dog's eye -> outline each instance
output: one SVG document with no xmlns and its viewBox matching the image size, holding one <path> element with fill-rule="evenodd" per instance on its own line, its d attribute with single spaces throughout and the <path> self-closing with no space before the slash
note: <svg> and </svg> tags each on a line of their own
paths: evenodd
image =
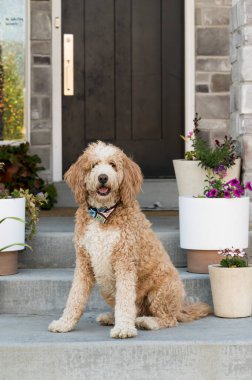
<svg viewBox="0 0 252 380">
<path fill-rule="evenodd" d="M 113 162 L 108 163 L 116 170 L 117 168 L 115 163 Z"/>
<path fill-rule="evenodd" d="M 97 164 L 98 163 L 94 163 L 91 165 L 91 169 L 93 169 Z"/>
</svg>

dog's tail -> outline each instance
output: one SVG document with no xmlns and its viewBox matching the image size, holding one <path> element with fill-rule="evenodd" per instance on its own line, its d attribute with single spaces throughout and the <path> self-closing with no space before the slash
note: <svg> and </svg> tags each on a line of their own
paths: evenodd
<svg viewBox="0 0 252 380">
<path fill-rule="evenodd" d="M 212 311 L 210 306 L 205 303 L 199 302 L 191 304 L 184 304 L 177 318 L 178 322 L 189 322 L 205 317 L 211 313 Z"/>
</svg>

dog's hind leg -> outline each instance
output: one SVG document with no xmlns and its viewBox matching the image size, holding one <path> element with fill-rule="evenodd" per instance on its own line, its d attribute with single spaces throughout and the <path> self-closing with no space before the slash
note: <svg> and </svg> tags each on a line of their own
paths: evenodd
<svg viewBox="0 0 252 380">
<path fill-rule="evenodd" d="M 178 322 L 177 317 L 182 307 L 184 296 L 184 290 L 183 285 L 179 278 L 177 279 L 167 277 L 163 281 L 160 287 L 156 289 L 151 291 L 148 295 L 149 307 L 149 316 L 143 316 L 137 317 L 135 323 L 138 328 L 143 329 L 152 330 L 156 330 L 167 327 L 176 327 Z"/>
</svg>

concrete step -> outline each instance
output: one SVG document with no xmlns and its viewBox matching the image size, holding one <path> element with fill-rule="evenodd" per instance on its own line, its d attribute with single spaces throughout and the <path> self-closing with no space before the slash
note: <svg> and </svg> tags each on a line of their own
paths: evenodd
<svg viewBox="0 0 252 380">
<path fill-rule="evenodd" d="M 19 271 L 19 273 L 13 276 L 4 276 L 0 277 L 0 314 L 3 313 L 20 314 L 18 313 L 44 315 L 54 313 L 56 317 L 61 313 L 65 305 L 72 281 L 73 275 L 73 269 L 25 269 Z M 211 293 L 208 275 L 198 275 L 189 273 L 184 269 L 180 269 L 180 273 L 185 286 L 189 301 L 195 301 L 200 300 L 206 302 L 211 303 Z M 93 290 L 87 306 L 87 310 L 103 310 L 108 308 L 100 296 L 97 286 Z"/>
<path fill-rule="evenodd" d="M 54 334 L 47 331 L 48 324 L 52 321 L 52 316 L 0 315 L 0 364 L 2 380 L 77 380 L 81 379 L 88 380 L 222 380 L 250 380 L 252 376 L 252 349 L 251 318 L 244 318 L 231 320 L 213 317 L 208 317 L 201 320 L 186 324 L 181 324 L 175 328 L 152 331 L 138 331 L 138 336 L 132 339 L 124 340 L 114 340 L 109 337 L 109 327 L 98 326 L 95 321 L 95 315 L 90 313 L 85 315 L 81 320 L 76 330 L 66 334 Z"/>
<path fill-rule="evenodd" d="M 171 210 L 178 209 L 178 191 L 176 181 L 176 179 L 145 179 L 142 188 L 142 192 L 138 196 L 138 200 L 142 208 L 145 209 L 153 208 L 154 206 L 161 210 Z M 74 198 L 69 188 L 64 181 L 60 182 L 55 182 L 55 184 L 58 194 L 56 207 L 75 207 L 76 205 Z"/>
<path fill-rule="evenodd" d="M 32 241 L 33 251 L 27 250 L 19 255 L 20 268 L 70 268 L 75 266 L 75 256 L 74 245 L 72 241 L 74 228 L 74 217 L 42 217 L 40 220 L 37 234 Z M 178 216 L 151 217 L 150 215 L 149 219 L 153 224 L 153 228 L 169 253 L 174 264 L 178 267 L 186 267 L 186 257 L 184 251 L 179 246 L 179 237 Z"/>
</svg>

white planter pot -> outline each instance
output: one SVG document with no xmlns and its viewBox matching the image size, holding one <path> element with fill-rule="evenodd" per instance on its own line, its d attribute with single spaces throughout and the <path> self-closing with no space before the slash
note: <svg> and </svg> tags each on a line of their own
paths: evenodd
<svg viewBox="0 0 252 380">
<path fill-rule="evenodd" d="M 200 161 L 190 161 L 183 159 L 178 159 L 173 161 L 174 168 L 177 182 L 178 190 L 180 196 L 185 195 L 202 195 L 204 190 L 207 171 L 203 169 L 199 166 Z M 234 178 L 240 178 L 241 160 L 239 157 L 235 162 L 235 165 L 228 169 L 227 173 L 227 177 L 225 177 L 225 181 L 228 181 Z"/>
<path fill-rule="evenodd" d="M 20 222 L 15 220 L 8 219 L 0 224 L 0 248 L 12 244 L 16 243 L 20 243 L 25 244 L 25 223 Z M 7 217 L 16 217 L 21 219 L 25 221 L 25 198 L 16 198 L 12 199 L 0 199 L 0 220 Z M 21 246 L 16 245 L 11 247 L 4 250 L 5 251 L 15 251 L 25 249 Z"/>
<path fill-rule="evenodd" d="M 185 196 L 179 196 L 179 214 L 180 236 L 180 244 L 181 248 L 197 250 L 217 250 L 234 247 L 243 249 L 248 247 L 249 222 L 249 197 L 227 199 L 217 198 L 196 198 Z"/>
<path fill-rule="evenodd" d="M 217 265 L 209 265 L 209 270 L 211 287 L 213 299 L 214 311 L 216 316 L 227 318 L 250 317 L 252 313 L 252 267 L 238 268 L 224 268 Z"/>
</svg>

